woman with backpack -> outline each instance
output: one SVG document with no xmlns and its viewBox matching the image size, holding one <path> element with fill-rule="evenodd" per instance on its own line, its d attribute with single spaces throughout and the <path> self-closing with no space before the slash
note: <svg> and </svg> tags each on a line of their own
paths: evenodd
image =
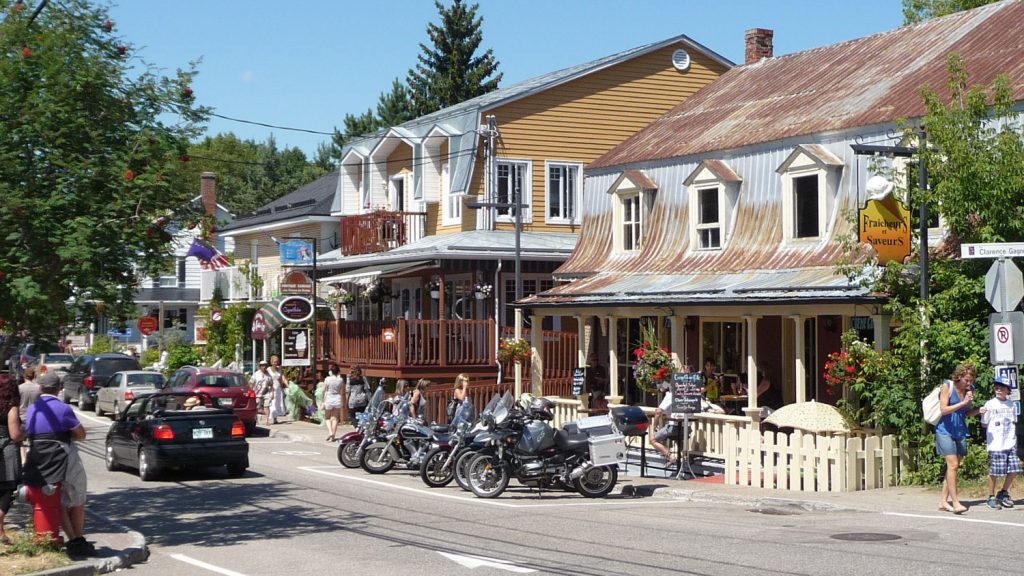
<svg viewBox="0 0 1024 576">
<path fill-rule="evenodd" d="M 352 424 L 356 426 L 358 414 L 362 412 L 366 409 L 368 402 L 368 386 L 363 376 L 362 368 L 356 364 L 351 370 L 346 387 L 346 395 L 348 399 L 348 407 Z"/>
</svg>

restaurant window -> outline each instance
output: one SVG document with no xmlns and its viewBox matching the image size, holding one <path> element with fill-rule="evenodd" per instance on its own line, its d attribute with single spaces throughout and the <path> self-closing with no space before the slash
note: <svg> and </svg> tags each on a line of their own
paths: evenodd
<svg viewBox="0 0 1024 576">
<path fill-rule="evenodd" d="M 581 187 L 579 179 L 582 172 L 582 164 L 574 163 L 562 163 L 548 162 L 547 167 L 547 196 L 546 219 L 548 223 L 563 224 L 570 224 L 579 222 L 577 213 L 579 200 L 578 194 Z"/>
<path fill-rule="evenodd" d="M 497 204 L 512 204 L 518 190 L 521 205 L 527 206 L 523 209 L 522 222 L 531 222 L 532 193 L 530 184 L 531 162 L 522 160 L 497 160 Z M 496 208 L 497 221 L 513 222 L 515 215 L 515 207 Z"/>
<path fill-rule="evenodd" d="M 708 359 L 715 360 L 718 372 L 728 376 L 739 377 L 745 372 L 745 330 L 743 321 L 703 321 L 702 326 L 702 356 L 698 359 L 691 359 L 695 364 L 694 369 L 702 369 Z"/>
</svg>

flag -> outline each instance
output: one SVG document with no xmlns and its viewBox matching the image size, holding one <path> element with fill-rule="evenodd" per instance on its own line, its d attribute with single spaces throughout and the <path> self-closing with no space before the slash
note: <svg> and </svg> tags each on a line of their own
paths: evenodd
<svg viewBox="0 0 1024 576">
<path fill-rule="evenodd" d="M 226 257 L 222 254 L 213 246 L 195 238 L 185 257 L 195 256 L 203 269 L 209 269 L 218 270 L 228 267 L 230 264 Z"/>
</svg>

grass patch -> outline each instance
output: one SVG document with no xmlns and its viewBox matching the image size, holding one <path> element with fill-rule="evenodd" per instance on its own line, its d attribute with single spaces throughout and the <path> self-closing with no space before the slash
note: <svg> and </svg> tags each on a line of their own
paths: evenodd
<svg viewBox="0 0 1024 576">
<path fill-rule="evenodd" d="M 27 532 L 10 527 L 6 532 L 11 541 L 10 545 L 0 543 L 0 574 L 16 576 L 67 565 L 72 562 L 64 553 L 52 546 L 36 543 L 34 532 Z"/>
</svg>

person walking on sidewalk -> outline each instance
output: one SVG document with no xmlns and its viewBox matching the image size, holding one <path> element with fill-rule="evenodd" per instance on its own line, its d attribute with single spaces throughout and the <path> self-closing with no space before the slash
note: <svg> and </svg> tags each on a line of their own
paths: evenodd
<svg viewBox="0 0 1024 576">
<path fill-rule="evenodd" d="M 967 436 L 967 418 L 979 414 L 980 410 L 971 408 L 974 397 L 974 384 L 977 371 L 971 362 L 960 364 L 953 372 L 952 379 L 943 382 L 939 395 L 942 418 L 936 428 L 936 452 L 946 460 L 946 472 L 939 506 L 939 510 L 962 514 L 968 510 L 959 500 L 957 488 L 958 471 L 961 461 L 968 451 Z"/>
<path fill-rule="evenodd" d="M 61 485 L 61 525 L 67 537 L 66 548 L 70 556 L 95 556 L 95 547 L 84 538 L 84 530 L 87 478 L 76 444 L 85 440 L 86 431 L 71 408 L 56 396 L 61 386 L 56 374 L 49 372 L 38 380 L 42 393 L 39 399 L 28 408 L 25 429 L 29 444 L 29 450 L 24 469 L 24 483 L 30 486 Z"/>
<path fill-rule="evenodd" d="M 1010 385 L 998 378 L 994 381 L 995 397 L 989 400 L 980 410 L 982 423 L 986 428 L 986 440 L 989 463 L 989 495 L 986 503 L 991 509 L 1014 508 L 1014 503 L 1008 492 L 1015 478 L 1022 470 L 1017 451 L 1016 414 L 1013 406 L 1008 397 L 1010 393 Z M 1001 490 L 996 494 L 995 488 L 998 477 L 1004 477 Z"/>
<path fill-rule="evenodd" d="M 285 391 L 287 387 L 287 379 L 280 365 L 280 359 L 277 355 L 273 355 L 268 370 L 271 380 L 271 385 L 269 397 L 268 420 L 268 424 L 278 424 L 277 419 L 286 414 L 285 401 Z"/>
<path fill-rule="evenodd" d="M 268 371 L 269 366 L 267 360 L 261 360 L 257 370 L 251 377 L 250 382 L 255 396 L 257 412 L 257 419 L 260 415 L 264 415 L 266 422 L 270 422 L 266 412 L 269 405 L 267 398 L 268 392 L 272 392 L 272 379 Z"/>
<path fill-rule="evenodd" d="M 39 384 L 35 382 L 36 374 L 36 368 L 31 366 L 25 369 L 23 376 L 24 381 L 17 387 L 20 399 L 19 410 L 20 421 L 25 422 L 28 407 L 32 405 L 40 397 L 41 393 Z M 20 451 L 21 462 L 24 463 L 27 453 L 27 446 L 22 445 Z"/>
<path fill-rule="evenodd" d="M 9 545 L 10 541 L 5 532 L 4 526 L 5 518 L 11 507 L 14 494 L 21 478 L 21 456 L 19 452 L 19 444 L 24 438 L 19 411 L 19 386 L 6 374 L 0 374 L 0 543 Z"/>
<path fill-rule="evenodd" d="M 353 425 L 357 423 L 358 414 L 363 412 L 366 408 L 368 403 L 368 386 L 363 376 L 363 372 L 360 366 L 357 365 L 352 367 L 345 390 L 348 401 L 349 416 Z"/>
<path fill-rule="evenodd" d="M 326 422 L 329 434 L 326 441 L 334 441 L 336 437 L 337 428 L 341 418 L 342 400 L 342 390 L 343 380 L 338 374 L 338 369 L 332 366 L 324 383 L 325 388 L 323 401 L 324 417 Z"/>
</svg>

